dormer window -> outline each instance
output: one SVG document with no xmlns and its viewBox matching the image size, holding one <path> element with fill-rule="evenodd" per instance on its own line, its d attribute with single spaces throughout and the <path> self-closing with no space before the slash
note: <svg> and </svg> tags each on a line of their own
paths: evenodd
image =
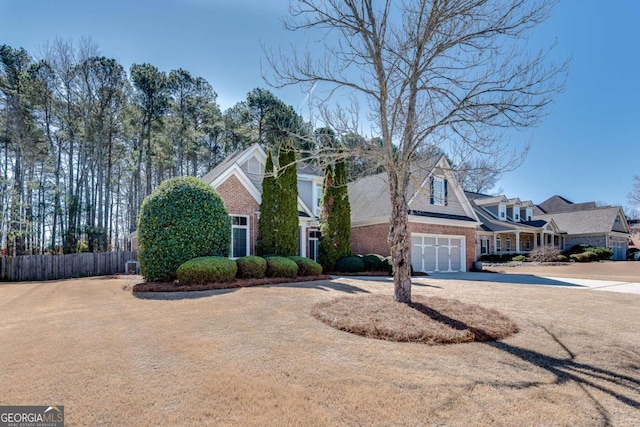
<svg viewBox="0 0 640 427">
<path fill-rule="evenodd" d="M 499 219 L 503 221 L 506 220 L 506 205 L 500 204 L 498 207 L 498 213 Z"/>
<path fill-rule="evenodd" d="M 532 219 L 532 209 L 530 208 L 526 208 L 526 219 L 527 221 L 531 221 Z"/>
<path fill-rule="evenodd" d="M 520 208 L 515 206 L 514 205 L 513 212 L 513 220 L 516 222 L 520 222 Z"/>
<path fill-rule="evenodd" d="M 430 203 L 434 205 L 447 206 L 448 186 L 447 180 L 439 177 L 430 177 L 430 186 L 431 192 Z"/>
</svg>

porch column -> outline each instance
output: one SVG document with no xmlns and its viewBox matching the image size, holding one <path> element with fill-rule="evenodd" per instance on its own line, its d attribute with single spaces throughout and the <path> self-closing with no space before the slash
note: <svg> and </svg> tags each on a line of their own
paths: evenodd
<svg viewBox="0 0 640 427">
<path fill-rule="evenodd" d="M 547 246 L 546 245 L 546 241 L 545 243 L 546 237 L 546 235 L 544 231 L 542 231 L 541 234 L 541 247 Z"/>
<path fill-rule="evenodd" d="M 307 226 L 301 224 L 299 234 L 300 232 L 300 256 L 305 257 L 307 257 Z"/>
<path fill-rule="evenodd" d="M 494 233 L 493 236 L 493 251 L 490 252 L 497 255 L 497 233 Z"/>
<path fill-rule="evenodd" d="M 515 249 L 516 253 L 520 253 L 520 232 L 518 231 L 516 231 L 515 236 Z"/>
</svg>

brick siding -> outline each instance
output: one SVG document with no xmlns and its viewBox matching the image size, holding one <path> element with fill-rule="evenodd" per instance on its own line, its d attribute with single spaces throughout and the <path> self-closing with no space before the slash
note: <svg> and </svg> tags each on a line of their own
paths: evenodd
<svg viewBox="0 0 640 427">
<path fill-rule="evenodd" d="M 374 253 L 386 256 L 390 255 L 387 239 L 389 228 L 388 223 L 356 227 L 352 227 L 351 233 L 352 247 L 353 254 L 363 254 Z M 476 254 L 475 247 L 475 229 L 471 228 L 428 224 L 410 223 L 409 228 L 410 232 L 429 234 L 458 235 L 465 236 L 466 266 L 467 270 L 470 270 L 475 259 Z"/>
<path fill-rule="evenodd" d="M 255 255 L 255 251 L 257 235 L 258 217 L 256 214 L 260 207 L 258 203 L 239 180 L 235 175 L 231 175 L 228 179 L 218 186 L 217 190 L 223 200 L 229 214 L 234 215 L 249 216 L 249 234 L 250 238 L 249 249 L 251 255 Z"/>
</svg>

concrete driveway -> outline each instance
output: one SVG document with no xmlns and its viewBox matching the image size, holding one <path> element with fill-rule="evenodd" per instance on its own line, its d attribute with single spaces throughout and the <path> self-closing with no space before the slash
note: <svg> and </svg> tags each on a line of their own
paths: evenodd
<svg viewBox="0 0 640 427">
<path fill-rule="evenodd" d="M 579 289 L 592 290 L 598 290 L 618 292 L 636 294 L 640 294 L 640 276 L 637 281 L 632 282 L 611 280 L 599 280 L 579 278 L 559 277 L 544 276 L 531 274 L 506 274 L 491 272 L 465 272 L 463 273 L 431 273 L 427 279 L 484 282 L 503 283 L 521 285 L 534 285 L 566 287 Z"/>
</svg>

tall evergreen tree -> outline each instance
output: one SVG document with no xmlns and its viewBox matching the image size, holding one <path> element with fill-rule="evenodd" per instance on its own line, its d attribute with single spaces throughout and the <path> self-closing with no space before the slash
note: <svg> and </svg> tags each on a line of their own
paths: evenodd
<svg viewBox="0 0 640 427">
<path fill-rule="evenodd" d="M 262 198 L 260 208 L 260 215 L 258 223 L 258 233 L 256 249 L 258 255 L 276 254 L 276 242 L 278 231 L 276 221 L 276 210 L 278 202 L 276 187 L 277 185 L 271 151 L 269 151 L 267 157 L 265 167 L 265 173 L 262 184 Z"/>
<path fill-rule="evenodd" d="M 333 269 L 337 260 L 351 254 L 350 204 L 348 198 L 346 164 L 343 159 L 334 165 L 328 164 L 325 168 L 321 206 L 320 226 L 321 238 L 319 251 L 320 261 L 326 272 Z"/>
<path fill-rule="evenodd" d="M 277 241 L 277 255 L 292 256 L 298 255 L 299 245 L 299 230 L 297 177 L 296 158 L 292 140 L 280 143 L 279 156 L 279 166 L 280 170 L 277 181 L 278 204 L 277 213 L 278 230 Z"/>
</svg>

